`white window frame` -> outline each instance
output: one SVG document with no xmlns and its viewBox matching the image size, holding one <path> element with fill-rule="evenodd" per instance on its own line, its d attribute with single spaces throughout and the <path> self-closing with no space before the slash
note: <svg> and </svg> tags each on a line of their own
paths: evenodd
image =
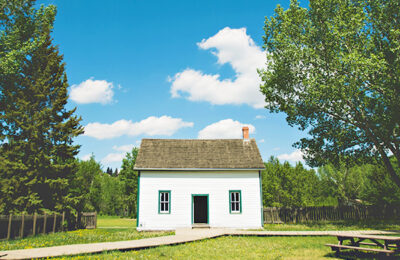
<svg viewBox="0 0 400 260">
<path fill-rule="evenodd" d="M 242 205 L 241 190 L 230 190 L 229 193 L 229 210 L 231 214 L 241 214 L 242 210 Z M 236 194 L 238 195 L 234 195 L 232 199 L 232 194 Z"/>
<path fill-rule="evenodd" d="M 169 190 L 159 190 L 158 195 L 158 213 L 161 214 L 170 214 L 171 210 L 171 191 Z M 169 194 L 167 195 L 168 199 L 165 199 L 165 194 Z M 168 209 L 166 211 L 166 205 Z M 164 193 L 164 196 L 161 195 L 163 195 Z M 162 209 L 163 208 L 165 209 Z"/>
</svg>

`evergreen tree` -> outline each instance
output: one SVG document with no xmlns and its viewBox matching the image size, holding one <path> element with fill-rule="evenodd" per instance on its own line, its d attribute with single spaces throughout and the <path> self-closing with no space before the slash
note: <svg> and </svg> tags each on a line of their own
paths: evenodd
<svg viewBox="0 0 400 260">
<path fill-rule="evenodd" d="M 118 168 L 116 168 L 113 174 L 113 177 L 117 177 L 118 175 Z"/>
<path fill-rule="evenodd" d="M 20 98 L 20 94 L 22 90 L 21 84 L 22 66 L 26 58 L 39 43 L 40 36 L 36 29 L 40 27 L 44 28 L 49 26 L 47 17 L 51 18 L 53 14 L 51 7 L 45 8 L 41 8 L 40 11 L 35 11 L 32 7 L 35 1 L 12 1 L 0 0 L 0 190 L 0 213 L 5 213 L 24 210 L 28 203 L 32 208 L 40 203 L 38 196 L 29 192 L 30 186 L 30 180 L 25 175 L 27 168 L 24 164 L 21 157 L 23 152 L 21 148 L 18 149 L 19 143 L 14 137 L 19 135 L 20 129 L 19 122 L 15 120 L 18 115 L 24 111 L 17 109 L 16 104 Z"/>
<path fill-rule="evenodd" d="M 67 89 L 68 85 L 63 58 L 59 53 L 58 48 L 52 44 L 52 40 L 50 36 L 56 12 L 55 7 L 51 6 L 37 10 L 32 7 L 35 1 L 13 1 L 4 5 L 14 8 L 9 16 L 3 10 L 1 17 L 5 30 L 22 34 L 31 33 L 23 38 L 15 37 L 16 46 L 22 46 L 28 42 L 33 42 L 29 47 L 21 50 L 20 55 L 14 59 L 12 65 L 1 62 L 1 72 L 5 72 L 0 79 L 1 92 L 0 123 L 2 127 L 0 153 L 2 157 L 0 168 L 0 180 L 2 195 L 0 199 L 1 213 L 26 211 L 31 212 L 42 209 L 60 211 L 67 208 L 73 208 L 77 200 L 69 193 L 68 186 L 74 176 L 76 168 L 75 156 L 78 152 L 79 146 L 73 144 L 73 138 L 84 132 L 79 123 L 81 119 L 74 115 L 75 109 L 69 110 L 65 108 L 68 97 Z M 1 48 L 13 48 L 7 45 L 9 38 L 2 33 L 0 37 Z M 18 32 L 21 21 L 25 23 L 27 32 Z M 16 28 L 5 23 L 11 19 L 15 19 Z M 8 57 L 5 50 L 1 49 L 0 54 L 6 58 L 12 59 Z M 18 14 L 23 18 L 10 18 L 13 14 Z"/>
</svg>

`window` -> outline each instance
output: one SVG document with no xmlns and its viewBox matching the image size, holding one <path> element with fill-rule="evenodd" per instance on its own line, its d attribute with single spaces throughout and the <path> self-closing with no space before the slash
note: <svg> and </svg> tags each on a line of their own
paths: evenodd
<svg viewBox="0 0 400 260">
<path fill-rule="evenodd" d="M 230 191 L 229 192 L 230 212 L 231 213 L 241 213 L 242 209 L 241 204 L 241 191 L 239 190 L 232 190 Z"/>
<path fill-rule="evenodd" d="M 171 197 L 171 191 L 159 191 L 159 213 L 162 214 L 168 214 L 170 213 Z"/>
</svg>

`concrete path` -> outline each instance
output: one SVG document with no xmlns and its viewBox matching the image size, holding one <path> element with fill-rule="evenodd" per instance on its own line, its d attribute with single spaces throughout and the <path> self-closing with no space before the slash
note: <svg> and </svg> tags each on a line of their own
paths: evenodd
<svg viewBox="0 0 400 260">
<path fill-rule="evenodd" d="M 0 251 L 0 259 L 22 259 L 43 258 L 60 256 L 84 254 L 94 253 L 98 253 L 106 251 L 119 250 L 136 250 L 165 245 L 173 245 L 196 241 L 211 238 L 223 236 L 325 236 L 343 234 L 373 234 L 377 235 L 394 234 L 392 232 L 372 230 L 366 231 L 250 231 L 214 228 L 208 229 L 180 229 L 176 230 L 175 235 L 127 241 L 109 242 L 99 243 L 81 244 L 58 246 L 42 248 L 16 250 L 4 251 Z"/>
</svg>

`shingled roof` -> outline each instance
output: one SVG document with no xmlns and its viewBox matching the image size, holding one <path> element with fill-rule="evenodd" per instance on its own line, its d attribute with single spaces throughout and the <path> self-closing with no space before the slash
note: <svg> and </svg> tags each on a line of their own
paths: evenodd
<svg viewBox="0 0 400 260">
<path fill-rule="evenodd" d="M 264 169 L 264 164 L 254 139 L 247 140 L 239 139 L 214 139 L 210 140 L 196 139 L 143 139 L 141 143 L 140 149 L 136 160 L 135 169 L 139 170 L 160 169 L 166 170 L 171 169 L 181 170 L 186 169 Z"/>
</svg>

